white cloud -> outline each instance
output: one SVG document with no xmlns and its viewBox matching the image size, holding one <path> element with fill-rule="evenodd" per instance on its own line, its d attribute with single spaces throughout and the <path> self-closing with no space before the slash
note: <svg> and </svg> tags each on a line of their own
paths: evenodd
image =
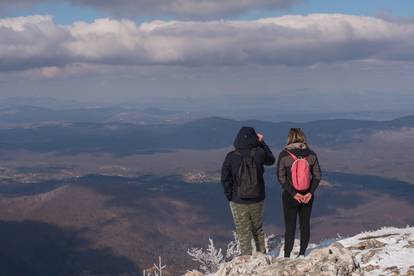
<svg viewBox="0 0 414 276">
<path fill-rule="evenodd" d="M 222 20 L 214 21 L 153 21 L 138 25 L 129 20 L 98 19 L 91 23 L 76 22 L 68 26 L 56 25 L 50 16 L 36 16 L 0 19 L 0 70 L 7 71 L 44 67 L 60 67 L 77 63 L 115 65 L 172 65 L 191 66 L 214 65 L 212 66 L 259 64 L 296 66 L 355 61 L 383 62 L 396 61 L 414 61 L 414 23 L 389 22 L 378 18 L 335 14 L 314 14 L 306 16 L 287 16 L 249 21 Z"/>
<path fill-rule="evenodd" d="M 62 27 L 54 24 L 51 17 L 47 16 L 31 16 L 29 17 L 23 17 L 0 19 L 0 70 L 6 71 L 19 70 L 39 67 L 52 66 L 63 66 L 72 62 L 69 51 L 67 51 L 66 45 L 72 38 L 67 28 Z"/>
</svg>

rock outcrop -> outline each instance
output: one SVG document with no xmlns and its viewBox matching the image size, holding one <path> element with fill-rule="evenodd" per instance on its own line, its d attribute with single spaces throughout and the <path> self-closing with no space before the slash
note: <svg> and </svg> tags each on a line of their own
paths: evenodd
<svg viewBox="0 0 414 276">
<path fill-rule="evenodd" d="M 310 254 L 303 258 L 289 259 L 280 257 L 281 252 L 276 252 L 272 255 L 257 254 L 253 256 L 243 256 L 237 257 L 229 262 L 221 264 L 219 270 L 215 273 L 207 276 L 283 276 L 329 276 L 333 275 L 340 276 L 354 276 L 365 275 L 369 276 L 386 275 L 391 275 L 414 276 L 414 227 L 398 228 L 388 227 L 372 232 L 362 233 L 352 237 L 339 240 L 330 244 L 325 242 L 320 245 L 313 245 L 309 247 Z M 201 272 L 192 271 L 188 276 L 203 276 Z"/>
<path fill-rule="evenodd" d="M 403 275 L 414 276 L 414 227 L 398 228 L 387 227 L 370 233 L 362 233 L 350 238 L 344 239 L 339 242 L 352 252 L 360 266 L 361 272 L 364 275 Z"/>
<path fill-rule="evenodd" d="M 287 275 L 285 276 L 306 275 L 336 275 L 341 276 L 358 275 L 358 266 L 354 259 L 351 251 L 338 243 L 334 243 L 328 247 L 312 251 L 310 255 L 304 258 L 289 259 L 279 258 L 274 258 L 261 254 L 250 257 L 242 256 L 236 258 L 229 262 L 222 265 L 216 275 L 219 276 L 235 276 L 244 275 L 248 276 L 253 275 L 268 276 Z"/>
</svg>

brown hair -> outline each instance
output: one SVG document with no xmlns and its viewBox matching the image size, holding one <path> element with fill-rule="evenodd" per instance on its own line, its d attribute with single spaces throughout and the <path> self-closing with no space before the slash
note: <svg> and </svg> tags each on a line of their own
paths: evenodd
<svg viewBox="0 0 414 276">
<path fill-rule="evenodd" d="M 307 139 L 305 134 L 301 128 L 292 128 L 289 130 L 287 144 L 300 143 L 302 143 L 308 146 Z"/>
</svg>

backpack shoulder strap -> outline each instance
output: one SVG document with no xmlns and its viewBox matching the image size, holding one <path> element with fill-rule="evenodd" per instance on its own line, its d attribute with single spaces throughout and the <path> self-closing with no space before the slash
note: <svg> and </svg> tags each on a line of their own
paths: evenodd
<svg viewBox="0 0 414 276">
<path fill-rule="evenodd" d="M 293 159 L 295 161 L 299 159 L 291 152 L 287 150 L 285 150 Z"/>
</svg>

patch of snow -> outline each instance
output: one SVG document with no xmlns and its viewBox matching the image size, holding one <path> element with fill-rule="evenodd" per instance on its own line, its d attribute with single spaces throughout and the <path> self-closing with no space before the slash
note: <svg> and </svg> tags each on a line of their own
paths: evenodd
<svg viewBox="0 0 414 276">
<path fill-rule="evenodd" d="M 360 264 L 362 269 L 370 267 L 370 271 L 365 270 L 364 275 L 369 275 L 391 274 L 391 268 L 398 269 L 400 274 L 405 274 L 414 263 L 414 227 L 407 227 L 405 228 L 385 227 L 375 231 L 362 233 L 349 238 L 342 239 L 339 242 L 346 247 L 350 248 L 355 255 L 356 259 Z M 373 241 L 377 242 L 378 246 L 368 246 L 364 249 L 361 245 L 368 241 Z M 357 249 L 358 245 L 363 248 L 358 249 Z"/>
<path fill-rule="evenodd" d="M 351 254 L 355 270 L 351 275 L 365 275 L 369 276 L 386 275 L 414 275 L 414 227 L 407 226 L 406 228 L 384 227 L 375 231 L 364 232 L 351 237 L 345 238 L 338 235 L 337 238 L 326 240 L 318 244 L 311 244 L 309 245 L 305 259 L 309 261 L 322 254 L 327 250 L 331 252 L 330 248 L 335 248 L 339 245 L 345 248 L 341 251 Z M 295 240 L 295 245 L 291 255 L 291 260 L 287 260 L 283 258 L 283 238 L 278 236 L 268 239 L 268 243 L 276 245 L 270 247 L 267 256 L 263 254 L 263 258 L 268 258 L 273 265 L 266 264 L 262 264 L 259 257 L 253 257 L 245 261 L 239 257 L 228 263 L 222 264 L 228 268 L 225 269 L 233 270 L 254 269 L 247 275 L 254 275 L 258 271 L 262 272 L 269 268 L 269 273 L 273 271 L 275 264 L 282 265 L 286 265 L 290 262 L 298 262 L 294 265 L 298 270 L 301 265 L 301 261 L 295 258 L 299 250 L 299 240 Z M 217 272 L 208 275 L 223 275 Z M 347 266 L 342 265 L 342 269 Z M 268 267 L 260 267 L 263 265 Z"/>
</svg>

